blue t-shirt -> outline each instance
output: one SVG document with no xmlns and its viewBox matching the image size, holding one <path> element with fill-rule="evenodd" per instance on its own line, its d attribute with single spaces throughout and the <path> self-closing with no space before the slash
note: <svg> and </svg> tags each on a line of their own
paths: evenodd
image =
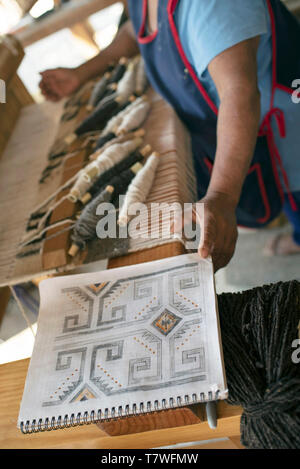
<svg viewBox="0 0 300 469">
<path fill-rule="evenodd" d="M 215 85 L 208 71 L 208 65 L 214 58 L 225 50 L 245 40 L 255 37 L 260 35 L 260 42 L 257 55 L 258 73 L 258 84 L 261 95 L 261 122 L 270 108 L 272 85 L 272 44 L 271 23 L 266 0 L 181 0 L 175 13 L 175 19 L 178 29 L 181 42 L 187 58 L 195 70 L 201 82 L 211 98 L 218 107 L 220 103 L 218 93 Z M 273 121 L 273 126 L 276 144 L 282 158 L 283 164 L 288 176 L 291 191 L 300 191 L 300 156 L 299 152 L 300 136 L 299 132 L 300 116 L 300 104 L 293 103 L 291 95 L 281 90 L 276 90 L 274 105 L 284 111 L 286 123 L 286 138 L 280 138 L 277 126 Z"/>
</svg>

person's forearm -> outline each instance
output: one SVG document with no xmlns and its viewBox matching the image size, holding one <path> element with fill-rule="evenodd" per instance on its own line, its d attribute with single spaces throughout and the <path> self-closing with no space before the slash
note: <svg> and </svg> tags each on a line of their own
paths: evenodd
<svg viewBox="0 0 300 469">
<path fill-rule="evenodd" d="M 86 81 L 104 73 L 109 63 L 118 61 L 122 57 L 132 57 L 137 54 L 139 51 L 137 43 L 135 39 L 133 28 L 130 19 L 121 28 L 112 43 L 95 57 L 75 69 L 78 74 L 81 83 L 85 83 Z"/>
<path fill-rule="evenodd" d="M 239 201 L 243 184 L 250 166 L 256 144 L 260 118 L 260 97 L 259 92 L 255 87 L 251 90 L 237 89 L 236 88 L 224 93 L 221 100 L 219 111 L 217 133 L 217 149 L 214 167 L 208 190 L 206 195 L 217 193 L 224 194 L 232 204 L 237 205 Z"/>
</svg>

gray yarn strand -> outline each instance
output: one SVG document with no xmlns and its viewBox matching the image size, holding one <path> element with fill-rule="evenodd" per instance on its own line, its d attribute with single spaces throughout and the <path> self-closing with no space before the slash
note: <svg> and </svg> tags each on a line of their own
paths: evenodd
<svg viewBox="0 0 300 469">
<path fill-rule="evenodd" d="M 74 243 L 81 249 L 85 249 L 86 243 L 96 237 L 96 226 L 100 219 L 100 215 L 96 215 L 96 211 L 99 204 L 104 203 L 110 202 L 113 194 L 109 191 L 105 189 L 88 204 L 86 206 L 74 226 L 73 232 L 71 238 Z"/>
</svg>

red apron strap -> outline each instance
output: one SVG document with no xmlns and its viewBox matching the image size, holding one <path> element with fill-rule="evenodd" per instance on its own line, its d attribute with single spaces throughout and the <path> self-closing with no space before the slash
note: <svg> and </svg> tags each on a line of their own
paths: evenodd
<svg viewBox="0 0 300 469">
<path fill-rule="evenodd" d="M 266 136 L 270 153 L 274 174 L 281 198 L 284 200 L 284 192 L 280 178 L 279 170 L 280 170 L 291 207 L 293 211 L 299 210 L 291 192 L 287 175 L 282 163 L 282 159 L 279 152 L 275 142 L 274 134 L 271 123 L 272 121 L 272 117 L 275 117 L 279 132 L 281 138 L 285 138 L 286 134 L 285 120 L 283 111 L 278 108 L 272 108 L 265 117 L 263 121 L 259 132 L 259 136 Z"/>
</svg>

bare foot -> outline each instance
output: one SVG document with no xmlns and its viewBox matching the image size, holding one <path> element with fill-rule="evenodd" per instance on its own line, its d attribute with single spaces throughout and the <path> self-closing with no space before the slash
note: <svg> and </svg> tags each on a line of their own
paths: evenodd
<svg viewBox="0 0 300 469">
<path fill-rule="evenodd" d="M 266 245 L 263 252 L 267 256 L 276 256 L 274 255 L 280 256 L 296 254 L 300 254 L 300 245 L 295 243 L 291 234 L 281 234 L 270 240 Z"/>
</svg>

